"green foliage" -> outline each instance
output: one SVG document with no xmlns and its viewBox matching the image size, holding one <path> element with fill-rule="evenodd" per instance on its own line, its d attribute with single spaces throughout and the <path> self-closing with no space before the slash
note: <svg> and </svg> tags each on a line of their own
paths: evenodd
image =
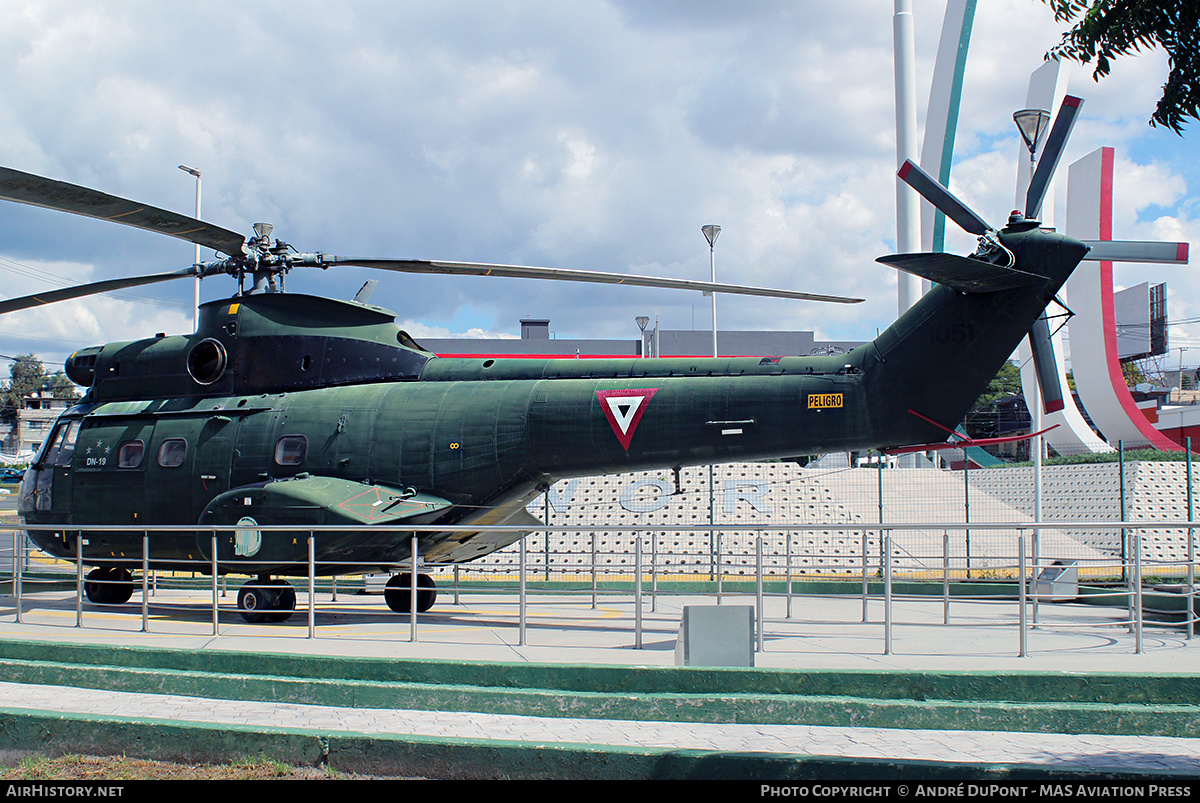
<svg viewBox="0 0 1200 803">
<path fill-rule="evenodd" d="M 1169 56 L 1169 74 L 1150 124 L 1166 126 L 1181 135 L 1187 118 L 1200 119 L 1200 5 L 1194 0 L 1042 0 L 1054 10 L 1056 20 L 1075 24 L 1063 34 L 1061 42 L 1047 54 L 1047 58 L 1064 58 L 1084 64 L 1095 62 L 1093 76 L 1096 81 L 1110 73 L 1113 58 L 1161 46 Z"/>
<path fill-rule="evenodd" d="M 33 354 L 18 355 L 10 367 L 10 380 L 0 393 L 0 406 L 5 416 L 11 416 L 21 407 L 22 399 L 42 389 L 46 377 L 43 365 Z"/>
<path fill-rule="evenodd" d="M 1021 392 L 1022 388 L 1019 368 L 1011 362 L 1006 361 L 1001 367 L 987 388 L 975 403 L 975 409 L 980 409 L 988 407 L 998 399 L 1004 398 Z"/>
<path fill-rule="evenodd" d="M 1146 382 L 1145 376 L 1140 366 L 1134 360 L 1121 363 L 1122 367 L 1123 377 L 1126 385 L 1131 388 Z"/>
<path fill-rule="evenodd" d="M 1187 454 L 1183 451 L 1163 451 L 1151 448 L 1142 449 L 1126 450 L 1124 457 L 1125 462 L 1186 462 Z M 1064 465 L 1120 462 L 1121 457 L 1117 451 L 1103 453 L 1086 453 L 1082 454 L 1052 457 L 1044 460 L 1043 465 Z M 1024 466 L 1033 465 L 1030 461 L 1009 463 L 1010 466 Z"/>
<path fill-rule="evenodd" d="M 75 399 L 79 398 L 79 394 L 77 386 L 68 378 L 62 370 L 58 370 L 47 379 L 46 386 L 51 392 L 54 398 L 61 399 Z"/>
<path fill-rule="evenodd" d="M 51 394 L 56 398 L 76 399 L 79 395 L 76 387 L 61 370 L 48 377 L 42 362 L 33 354 L 17 355 L 10 368 L 10 382 L 0 384 L 0 416 L 11 419 L 22 406 L 22 400 L 35 393 Z"/>
</svg>

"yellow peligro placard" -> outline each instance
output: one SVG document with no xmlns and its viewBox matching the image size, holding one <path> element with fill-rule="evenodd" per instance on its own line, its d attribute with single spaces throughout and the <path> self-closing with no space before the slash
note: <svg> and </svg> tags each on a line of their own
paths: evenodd
<svg viewBox="0 0 1200 803">
<path fill-rule="evenodd" d="M 230 315 L 236 314 L 240 305 L 237 303 L 235 303 L 230 305 L 228 312 Z"/>
<path fill-rule="evenodd" d="M 839 408 L 843 407 L 843 394 L 839 393 L 833 394 L 808 394 L 808 409 L 818 409 Z"/>
</svg>

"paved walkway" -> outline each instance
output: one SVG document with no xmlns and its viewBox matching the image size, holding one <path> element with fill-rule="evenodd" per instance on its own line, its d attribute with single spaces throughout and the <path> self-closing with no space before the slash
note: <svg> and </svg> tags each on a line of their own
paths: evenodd
<svg viewBox="0 0 1200 803">
<path fill-rule="evenodd" d="M 233 701 L 169 695 L 138 694 L 0 682 L 0 708 L 130 719 L 233 725 L 241 727 L 383 735 L 404 735 L 440 739 L 600 745 L 629 747 L 912 760 L 963 763 L 1029 764 L 1093 770 L 1200 773 L 1200 739 L 1146 737 L 821 727 L 798 725 L 758 725 L 646 722 L 568 718 L 551 718 L 426 711 L 364 709 L 292 704 Z"/>
</svg>

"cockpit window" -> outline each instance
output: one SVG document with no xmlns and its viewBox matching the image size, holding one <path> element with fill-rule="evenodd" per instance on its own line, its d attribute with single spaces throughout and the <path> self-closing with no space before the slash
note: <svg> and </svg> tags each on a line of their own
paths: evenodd
<svg viewBox="0 0 1200 803">
<path fill-rule="evenodd" d="M 305 436 L 299 435 L 293 435 L 280 438 L 275 449 L 274 459 L 277 464 L 283 466 L 301 465 L 306 457 L 307 443 Z"/>
<path fill-rule="evenodd" d="M 52 435 L 50 444 L 42 461 L 43 465 L 51 465 L 59 467 L 69 466 L 74 452 L 76 440 L 78 435 L 80 420 L 76 419 L 60 424 Z"/>
</svg>

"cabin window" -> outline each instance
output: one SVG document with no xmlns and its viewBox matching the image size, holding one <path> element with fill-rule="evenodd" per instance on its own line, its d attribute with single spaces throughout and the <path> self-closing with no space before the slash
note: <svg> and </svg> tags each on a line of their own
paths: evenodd
<svg viewBox="0 0 1200 803">
<path fill-rule="evenodd" d="M 300 465 L 306 457 L 307 443 L 306 437 L 301 435 L 293 435 L 280 438 L 275 449 L 275 461 L 278 465 L 287 466 Z"/>
<path fill-rule="evenodd" d="M 187 449 L 187 445 L 186 440 L 178 438 L 172 438 L 162 442 L 158 454 L 158 464 L 163 467 L 177 467 L 183 464 Z"/>
<path fill-rule="evenodd" d="M 145 445 L 142 440 L 133 440 L 121 444 L 118 451 L 118 468 L 135 468 L 141 465 L 144 453 Z"/>
</svg>

